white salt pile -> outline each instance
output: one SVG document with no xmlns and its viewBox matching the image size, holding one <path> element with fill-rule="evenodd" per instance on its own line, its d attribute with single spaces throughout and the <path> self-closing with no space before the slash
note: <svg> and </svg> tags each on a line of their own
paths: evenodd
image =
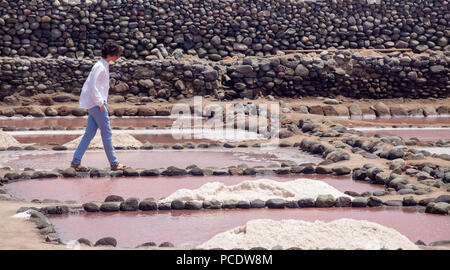
<svg viewBox="0 0 450 270">
<path fill-rule="evenodd" d="M 31 215 L 28 211 L 23 211 L 25 212 L 20 212 L 12 216 L 12 218 L 24 219 L 28 219 L 32 216 Z"/>
<path fill-rule="evenodd" d="M 0 148 L 6 148 L 14 146 L 20 146 L 21 144 L 12 136 L 4 132 L 0 131 Z"/>
<path fill-rule="evenodd" d="M 135 138 L 129 134 L 122 133 L 118 132 L 114 132 L 112 136 L 112 142 L 113 146 L 118 147 L 134 147 L 139 148 L 143 144 Z M 100 131 L 98 131 L 96 135 L 91 142 L 89 146 L 89 149 L 103 149 L 103 144 Z M 63 145 L 70 149 L 75 149 L 78 145 L 82 139 L 83 135 Z"/>
<path fill-rule="evenodd" d="M 362 220 L 345 219 L 341 219 L 326 223 L 321 221 L 309 222 L 298 220 L 282 220 L 278 221 L 267 219 L 258 219 L 249 221 L 244 225 L 216 235 L 197 247 L 206 249 L 215 248 L 231 249 L 237 248 L 249 249 L 255 247 L 263 247 L 269 249 L 279 245 L 285 248 L 295 247 L 305 249 L 323 249 L 325 248 L 353 250 L 359 248 L 371 250 L 384 248 L 389 249 L 398 249 L 415 250 L 419 248 L 407 238 L 395 230 L 375 223 Z"/>
<path fill-rule="evenodd" d="M 189 201 L 202 201 L 215 199 L 219 201 L 232 200 L 244 200 L 251 201 L 257 199 L 266 200 L 276 198 L 282 198 L 286 200 L 298 200 L 304 198 L 311 198 L 316 199 L 318 195 L 325 194 L 331 194 L 336 198 L 342 196 L 352 198 L 324 182 L 316 180 L 306 179 L 298 179 L 286 182 L 282 182 L 266 179 L 258 179 L 260 180 L 246 181 L 239 184 L 228 186 L 219 182 L 206 183 L 199 188 L 194 190 L 186 189 L 181 189 L 176 191 L 162 200 L 162 202 L 170 202 L 174 200 Z"/>
</svg>

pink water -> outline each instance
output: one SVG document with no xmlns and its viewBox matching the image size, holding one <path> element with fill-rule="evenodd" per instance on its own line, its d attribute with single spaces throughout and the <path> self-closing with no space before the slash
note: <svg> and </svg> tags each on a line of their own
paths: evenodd
<svg viewBox="0 0 450 270">
<path fill-rule="evenodd" d="M 11 119 L 0 119 L 0 126 L 13 126 L 17 128 L 40 128 L 48 126 L 75 127 L 85 127 L 87 122 L 87 117 L 44 117 L 40 118 L 36 117 L 34 118 L 27 118 L 19 119 L 15 118 Z M 111 126 L 130 127 L 149 127 L 153 125 L 156 125 L 160 127 L 164 127 L 173 123 L 177 119 L 166 117 L 129 117 L 125 118 L 115 117 L 111 117 L 110 120 L 111 122 Z"/>
<path fill-rule="evenodd" d="M 433 124 L 450 125 L 450 117 L 446 116 L 444 117 L 402 117 L 384 118 L 380 118 L 380 117 L 372 119 L 364 119 L 352 118 L 352 119 L 365 121 L 370 122 L 382 123 L 393 124 L 401 124 L 422 125 L 429 125 Z"/>
<path fill-rule="evenodd" d="M 21 143 L 28 144 L 57 144 L 62 145 L 71 141 L 83 135 L 81 134 L 44 134 L 46 135 L 39 134 L 35 134 L 34 135 L 32 131 L 25 135 L 19 135 L 13 134 L 14 138 Z M 153 144 L 165 144 L 184 143 L 188 142 L 199 143 L 205 142 L 210 143 L 217 143 L 219 142 L 207 139 L 197 139 L 193 138 L 189 139 L 174 139 L 172 134 L 130 134 L 136 139 L 143 143 L 146 141 L 148 141 Z"/>
<path fill-rule="evenodd" d="M 62 145 L 71 141 L 81 136 L 82 135 L 76 134 L 52 134 L 38 135 L 32 133 L 32 132 L 28 132 L 30 133 L 26 135 L 13 135 L 13 136 L 19 143 L 28 144 L 55 144 Z"/>
<path fill-rule="evenodd" d="M 438 141 L 439 139 L 446 140 L 450 140 L 450 129 L 428 129 L 425 128 L 421 129 L 387 129 L 367 130 L 363 130 L 367 136 L 372 136 L 376 134 L 382 134 L 390 136 L 398 136 L 404 139 L 416 138 L 422 141 Z"/>
<path fill-rule="evenodd" d="M 194 164 L 202 168 L 211 166 L 218 167 L 223 167 L 234 166 L 245 163 L 249 166 L 266 166 L 272 164 L 279 164 L 280 161 L 288 160 L 292 160 L 298 163 L 311 162 L 316 163 L 322 159 L 315 157 L 293 150 L 292 157 L 281 158 L 274 154 L 261 151 L 250 151 L 241 150 L 229 151 L 221 149 L 211 150 L 194 149 L 192 150 L 156 150 L 147 151 L 143 150 L 121 151 L 115 151 L 120 162 L 134 168 L 143 168 L 147 169 L 160 168 L 165 168 L 169 166 L 184 168 L 190 165 Z M 57 168 L 63 169 L 68 168 L 73 157 L 73 151 L 66 151 L 62 152 L 49 152 L 15 153 L 2 153 L 7 156 L 0 159 L 5 161 L 0 162 L 0 166 L 9 166 L 13 168 L 28 168 L 51 170 Z M 87 151 L 84 156 L 81 164 L 89 167 L 102 168 L 110 167 L 105 152 L 101 150 L 99 151 Z"/>
<path fill-rule="evenodd" d="M 197 139 L 192 136 L 191 138 L 187 139 L 182 138 L 180 139 L 176 139 L 171 135 L 173 134 L 134 134 L 132 136 L 134 137 L 138 140 L 142 142 L 148 141 L 153 144 L 164 144 L 185 143 L 189 142 L 198 143 L 203 143 L 201 142 L 210 143 L 220 143 L 220 142 L 208 139 Z"/>
<path fill-rule="evenodd" d="M 370 184 L 353 180 L 348 176 L 316 175 L 260 175 L 256 176 L 197 176 L 143 177 L 111 178 L 69 178 L 47 179 L 36 179 L 13 182 L 6 185 L 6 190 L 14 196 L 23 198 L 29 201 L 36 199 L 44 200 L 48 198 L 62 200 L 75 200 L 81 202 L 86 202 L 96 200 L 102 201 L 109 195 L 118 195 L 125 198 L 132 197 L 137 197 L 141 199 L 152 197 L 156 199 L 167 196 L 179 189 L 196 189 L 209 182 L 219 182 L 229 185 L 235 185 L 247 180 L 268 179 L 282 182 L 291 181 L 300 178 L 306 178 L 318 180 L 325 182 L 342 192 L 349 191 L 359 192 L 383 190 L 382 186 Z"/>
<path fill-rule="evenodd" d="M 427 243 L 434 241 L 450 239 L 450 217 L 417 212 L 413 209 L 361 208 L 303 208 L 299 209 L 231 209 L 190 211 L 186 210 L 178 211 L 130 212 L 74 214 L 50 217 L 54 227 L 64 240 L 74 240 L 84 237 L 95 243 L 100 238 L 110 236 L 116 238 L 120 247 L 134 247 L 145 242 L 153 241 L 157 244 L 167 241 L 171 242 L 176 246 L 189 242 L 203 243 L 215 235 L 243 224 L 252 219 L 271 219 L 275 220 L 294 219 L 309 221 L 321 220 L 327 222 L 342 218 L 349 218 L 374 222 L 395 229 L 413 241 L 421 240 Z"/>
</svg>

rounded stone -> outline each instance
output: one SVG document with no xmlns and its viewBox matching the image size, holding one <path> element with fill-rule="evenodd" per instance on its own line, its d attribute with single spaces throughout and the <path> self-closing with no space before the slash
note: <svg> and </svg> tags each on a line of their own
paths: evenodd
<svg viewBox="0 0 450 270">
<path fill-rule="evenodd" d="M 417 201 L 415 200 L 413 196 L 406 196 L 408 197 L 404 197 L 402 202 L 403 206 L 415 206 L 417 205 Z"/>
<path fill-rule="evenodd" d="M 183 169 L 178 168 L 173 166 L 171 166 L 169 167 L 161 173 L 161 175 L 168 176 L 182 176 L 187 175 L 187 171 Z"/>
<path fill-rule="evenodd" d="M 367 205 L 370 207 L 375 207 L 382 206 L 383 204 L 382 200 L 376 197 L 372 196 L 370 196 L 367 200 Z"/>
<path fill-rule="evenodd" d="M 146 242 L 137 246 L 136 247 L 136 248 L 149 247 L 156 247 L 156 243 L 152 242 Z"/>
<path fill-rule="evenodd" d="M 91 241 L 85 238 L 80 238 L 76 241 L 80 244 L 83 244 L 88 246 L 92 246 L 92 243 L 90 242 Z"/>
<path fill-rule="evenodd" d="M 104 202 L 100 207 L 100 211 L 105 212 L 115 212 L 120 210 L 120 206 L 118 202 Z"/>
<path fill-rule="evenodd" d="M 362 197 L 356 197 L 358 198 L 354 198 L 351 202 L 351 206 L 354 207 L 366 207 L 368 203 L 368 200 L 366 198 Z"/>
<path fill-rule="evenodd" d="M 106 197 L 104 201 L 105 202 L 121 202 L 125 201 L 123 197 L 116 195 L 110 195 Z"/>
<path fill-rule="evenodd" d="M 330 174 L 332 173 L 332 169 L 330 168 L 325 167 L 321 166 L 317 166 L 315 170 L 317 174 Z"/>
<path fill-rule="evenodd" d="M 250 207 L 253 208 L 264 208 L 266 204 L 265 203 L 264 201 L 259 199 L 256 199 L 250 202 Z"/>
<path fill-rule="evenodd" d="M 401 207 L 403 204 L 401 200 L 389 200 L 382 203 L 387 206 L 397 207 Z"/>
<path fill-rule="evenodd" d="M 120 210 L 123 211 L 137 211 L 139 208 L 139 199 L 137 198 L 132 197 L 125 200 L 126 201 L 121 202 L 120 206 Z"/>
<path fill-rule="evenodd" d="M 203 203 L 199 201 L 187 201 L 185 204 L 185 209 L 190 210 L 198 210 L 202 209 L 203 205 Z"/>
<path fill-rule="evenodd" d="M 203 208 L 206 209 L 218 209 L 222 208 L 222 203 L 220 201 L 216 200 L 213 200 L 209 201 L 204 201 L 203 204 Z"/>
<path fill-rule="evenodd" d="M 351 170 L 351 169 L 345 166 L 335 166 L 337 167 L 333 167 L 332 170 L 336 175 L 345 175 L 350 174 Z"/>
<path fill-rule="evenodd" d="M 285 206 L 287 208 L 299 208 L 298 201 L 289 200 L 291 201 L 286 201 Z"/>
<path fill-rule="evenodd" d="M 152 200 L 144 200 L 139 203 L 139 210 L 144 211 L 153 211 L 158 209 L 157 202 Z"/>
<path fill-rule="evenodd" d="M 157 204 L 158 210 L 171 210 L 171 204 L 167 202 L 161 202 Z"/>
<path fill-rule="evenodd" d="M 203 170 L 201 168 L 195 167 L 191 169 L 187 172 L 191 175 L 196 176 L 203 176 L 204 174 Z"/>
<path fill-rule="evenodd" d="M 67 168 L 69 169 L 65 169 L 62 173 L 63 177 L 70 178 L 76 177 L 77 173 L 74 168 Z"/>
<path fill-rule="evenodd" d="M 159 176 L 160 174 L 159 170 L 157 169 L 149 169 L 141 171 L 139 175 L 142 176 Z"/>
<path fill-rule="evenodd" d="M 437 203 L 442 202 L 449 203 L 450 205 L 450 195 L 441 195 L 439 196 L 433 201 Z"/>
<path fill-rule="evenodd" d="M 184 147 L 179 143 L 172 145 L 172 149 L 179 150 L 184 149 Z"/>
<path fill-rule="evenodd" d="M 139 176 L 139 172 L 136 170 L 132 168 L 128 168 L 124 170 L 123 171 L 123 175 L 127 177 L 134 177 Z"/>
<path fill-rule="evenodd" d="M 82 205 L 84 210 L 88 212 L 99 212 L 100 210 L 100 204 L 95 202 L 89 202 L 87 203 L 86 203 Z"/>
<path fill-rule="evenodd" d="M 236 208 L 238 201 L 234 200 L 225 200 L 222 204 L 222 208 L 227 209 L 232 209 Z"/>
<path fill-rule="evenodd" d="M 266 206 L 269 208 L 273 208 L 278 209 L 285 208 L 285 205 L 286 203 L 284 199 L 276 198 L 272 199 L 270 199 L 266 201 Z"/>
<path fill-rule="evenodd" d="M 66 206 L 62 205 L 60 206 L 51 206 L 45 207 L 45 211 L 49 214 L 55 214 L 59 215 L 68 213 L 69 212 L 69 208 Z"/>
<path fill-rule="evenodd" d="M 339 197 L 336 199 L 336 203 L 335 206 L 338 207 L 351 207 L 352 203 L 350 202 L 352 202 L 350 198 L 348 197 Z"/>
<path fill-rule="evenodd" d="M 426 207 L 426 208 L 425 212 L 435 214 L 444 214 L 442 215 L 448 214 L 448 213 L 450 209 L 450 204 L 443 202 L 434 203 L 436 202 L 430 202 Z"/>
<path fill-rule="evenodd" d="M 184 202 L 180 200 L 173 200 L 171 203 L 171 208 L 175 210 L 181 210 L 185 209 L 185 202 Z"/>
<path fill-rule="evenodd" d="M 414 193 L 414 190 L 410 188 L 403 188 L 397 191 L 398 193 L 403 195 L 406 194 L 410 194 Z"/>
<path fill-rule="evenodd" d="M 335 204 L 335 199 L 332 195 L 328 194 L 324 194 L 326 195 L 319 195 L 316 199 L 315 203 L 316 207 L 324 208 L 325 207 L 333 207 Z M 300 203 L 299 204 L 300 206 Z"/>
<path fill-rule="evenodd" d="M 174 247 L 174 245 L 170 242 L 164 242 L 160 244 L 159 247 Z"/>
<path fill-rule="evenodd" d="M 115 238 L 111 237 L 105 237 L 100 239 L 93 245 L 96 246 L 111 246 L 115 247 L 117 244 L 117 240 Z"/>
<path fill-rule="evenodd" d="M 246 201 L 239 201 L 236 206 L 236 208 L 243 209 L 249 209 L 251 207 L 250 202 Z"/>
<path fill-rule="evenodd" d="M 298 200 L 298 204 L 300 208 L 307 208 L 314 207 L 316 206 L 315 201 L 313 198 L 303 198 Z"/>
<path fill-rule="evenodd" d="M 389 150 L 387 154 L 388 154 L 388 159 L 392 160 L 397 159 L 402 159 L 404 156 L 405 155 L 403 150 L 399 148 L 393 148 Z"/>
</svg>

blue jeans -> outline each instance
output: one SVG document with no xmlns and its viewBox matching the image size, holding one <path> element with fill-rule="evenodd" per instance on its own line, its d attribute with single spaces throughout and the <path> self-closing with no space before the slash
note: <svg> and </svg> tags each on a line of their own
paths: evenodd
<svg viewBox="0 0 450 270">
<path fill-rule="evenodd" d="M 118 164 L 118 160 L 115 154 L 113 145 L 112 144 L 112 134 L 108 112 L 105 105 L 104 112 L 100 112 L 100 107 L 96 106 L 88 109 L 88 114 L 89 114 L 86 128 L 85 133 L 74 154 L 73 158 L 72 163 L 79 164 L 91 141 L 95 136 L 98 128 L 100 128 L 104 149 L 106 153 L 108 159 L 111 166 Z"/>
</svg>

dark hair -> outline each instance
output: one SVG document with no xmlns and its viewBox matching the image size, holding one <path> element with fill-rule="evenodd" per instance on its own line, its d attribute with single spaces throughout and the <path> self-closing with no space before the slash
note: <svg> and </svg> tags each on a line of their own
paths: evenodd
<svg viewBox="0 0 450 270">
<path fill-rule="evenodd" d="M 101 49 L 102 57 L 105 58 L 109 56 L 119 56 L 121 55 L 123 51 L 123 47 L 122 47 L 114 41 L 106 41 L 108 42 L 104 43 Z"/>
</svg>

